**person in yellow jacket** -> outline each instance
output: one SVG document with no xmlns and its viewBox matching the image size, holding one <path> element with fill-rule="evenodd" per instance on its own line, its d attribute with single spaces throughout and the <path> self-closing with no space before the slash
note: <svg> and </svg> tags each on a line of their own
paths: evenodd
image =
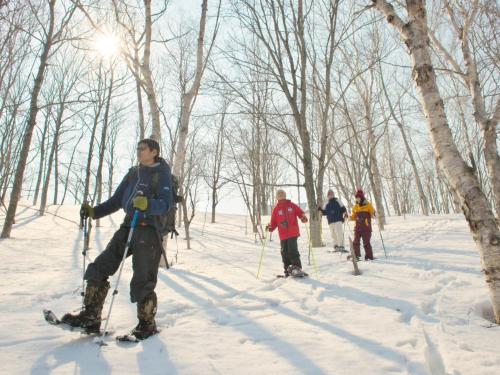
<svg viewBox="0 0 500 375">
<path fill-rule="evenodd" d="M 370 245 L 370 240 L 372 232 L 371 220 L 375 215 L 375 211 L 371 203 L 367 201 L 362 190 L 358 189 L 355 194 L 356 205 L 353 206 L 350 218 L 351 221 L 355 221 L 354 236 L 353 245 L 355 253 L 359 261 L 361 256 L 360 251 L 360 241 L 363 240 L 363 245 L 365 253 L 365 260 L 374 260 L 371 243 Z"/>
</svg>

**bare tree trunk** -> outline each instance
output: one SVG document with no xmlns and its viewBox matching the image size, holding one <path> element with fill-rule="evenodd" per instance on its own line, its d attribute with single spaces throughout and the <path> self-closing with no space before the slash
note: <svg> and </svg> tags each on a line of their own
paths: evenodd
<svg viewBox="0 0 500 375">
<path fill-rule="evenodd" d="M 113 67 L 111 67 L 110 72 L 111 72 L 109 85 L 104 114 L 103 125 L 102 127 L 98 161 L 98 166 L 96 174 L 96 204 L 100 204 L 102 199 L 103 181 L 102 174 L 103 176 L 103 170 L 104 160 L 106 148 L 107 138 L 109 119 L 109 113 L 113 88 L 114 80 L 114 76 Z M 96 222 L 96 227 L 100 227 L 100 222 L 98 219 Z"/>
<path fill-rule="evenodd" d="M 385 211 L 383 206 L 382 191 L 382 182 L 380 176 L 380 172 L 378 166 L 376 151 L 376 145 L 377 143 L 373 129 L 373 124 L 371 115 L 371 111 L 367 108 L 367 113 L 365 114 L 365 118 L 367 125 L 368 133 L 368 137 L 370 145 L 369 150 L 369 168 L 370 166 L 369 175 L 372 188 L 374 196 L 377 209 L 377 219 L 380 230 L 384 230 L 385 220 Z"/>
<path fill-rule="evenodd" d="M 108 166 L 108 180 L 107 185 L 108 199 L 110 199 L 112 195 L 113 191 L 113 178 L 114 170 L 115 150 L 117 137 L 119 129 L 119 125 L 116 125 L 111 128 L 110 134 L 108 137 L 108 149 L 109 159 L 107 160 Z"/>
<path fill-rule="evenodd" d="M 141 88 L 141 83 L 139 77 L 140 69 L 138 53 L 138 47 L 134 45 L 134 58 L 133 65 L 135 73 L 136 92 L 137 98 L 138 110 L 139 122 L 140 140 L 145 139 L 145 128 L 144 111 L 142 99 Z"/>
<path fill-rule="evenodd" d="M 300 177 L 298 159 L 298 153 L 295 153 L 295 166 L 296 176 L 297 194 L 297 198 L 298 204 L 300 207 L 301 203 L 301 188 Z"/>
<path fill-rule="evenodd" d="M 49 107 L 47 110 L 47 114 L 45 118 L 43 131 L 40 142 L 40 161 L 38 169 L 38 174 L 37 181 L 35 187 L 33 202 L 33 206 L 37 204 L 38 197 L 44 169 L 43 167 L 45 162 L 45 148 L 46 136 L 48 129 L 49 125 L 49 121 L 51 108 Z"/>
<path fill-rule="evenodd" d="M 78 146 L 80 142 L 83 137 L 84 134 L 83 131 L 75 146 L 73 149 L 70 160 L 67 170 L 67 173 L 64 184 L 64 189 L 63 196 L 61 200 L 61 205 L 63 205 L 65 200 L 66 195 L 68 188 L 69 181 L 72 169 L 74 157 Z"/>
<path fill-rule="evenodd" d="M 48 1 L 50 15 L 44 43 L 42 53 L 40 57 L 40 62 L 34 82 L 34 86 L 31 94 L 28 121 L 23 138 L 23 144 L 17 167 L 9 204 L 1 236 L 1 238 L 9 238 L 11 231 L 22 189 L 23 180 L 33 132 L 36 122 L 36 118 L 39 110 L 38 105 L 38 97 L 43 83 L 45 71 L 48 64 L 49 53 L 52 46 L 53 41 L 55 18 L 54 10 L 55 6 L 55 0 Z"/>
<path fill-rule="evenodd" d="M 386 143 L 387 147 L 388 159 L 390 174 L 390 179 L 392 194 L 393 198 L 392 199 L 394 209 L 397 216 L 401 216 L 401 212 L 399 202 L 398 194 L 398 190 L 396 184 L 396 177 L 394 163 L 394 157 L 392 153 L 392 150 L 390 137 L 390 133 L 391 132 L 387 131 Z"/>
<path fill-rule="evenodd" d="M 190 227 L 188 217 L 187 203 L 187 199 L 183 199 L 181 205 L 183 212 L 183 220 L 185 233 L 186 239 L 186 245 L 187 249 L 191 249 L 190 244 Z"/>
<path fill-rule="evenodd" d="M 61 104 L 59 106 L 55 126 L 53 140 L 50 152 L 46 170 L 45 180 L 43 185 L 40 205 L 39 212 L 40 216 L 43 216 L 45 212 L 47 201 L 48 191 L 52 169 L 52 166 L 54 159 L 58 142 L 57 140 L 59 136 L 60 129 L 62 124 L 62 120 L 65 106 L 64 100 L 61 100 Z"/>
<path fill-rule="evenodd" d="M 141 69 L 146 90 L 147 99 L 149 104 L 152 122 L 152 131 L 151 138 L 159 142 L 161 141 L 161 130 L 159 110 L 150 66 L 150 59 L 152 35 L 152 25 L 151 4 L 151 0 L 144 0 L 145 10 L 145 32 L 144 30 L 145 38 L 144 47 L 143 62 L 141 65 Z"/>
<path fill-rule="evenodd" d="M 468 11 L 461 4 L 457 4 L 460 9 L 459 11 L 463 18 L 462 22 L 459 22 L 455 11 L 449 1 L 445 0 L 444 4 L 449 16 L 454 30 L 459 40 L 463 58 L 465 65 L 465 72 L 461 76 L 468 87 L 471 97 L 474 110 L 473 115 L 480 127 L 484 144 L 483 152 L 495 200 L 495 207 L 497 218 L 500 223 L 500 158 L 497 145 L 497 127 L 500 117 L 500 99 L 497 99 L 496 106 L 494 112 L 490 117 L 487 111 L 475 59 L 472 53 L 469 38 L 470 28 L 478 14 L 479 0 L 471 0 L 470 7 Z M 443 49 L 442 45 L 433 38 L 433 40 L 438 48 L 445 54 L 445 58 L 452 64 L 457 71 L 462 72 L 455 60 Z"/>
<path fill-rule="evenodd" d="M 179 177 L 182 184 L 182 169 L 186 155 L 186 147 L 189 128 L 189 124 L 192 108 L 200 87 L 204 69 L 203 52 L 207 12 L 208 8 L 207 4 L 208 0 L 202 0 L 202 9 L 200 21 L 197 45 L 196 68 L 194 79 L 190 89 L 182 94 L 179 135 L 173 168 L 173 174 Z"/>
<path fill-rule="evenodd" d="M 428 207 L 428 202 L 426 197 L 424 193 L 421 181 L 416 164 L 411 147 L 408 141 L 403 125 L 396 115 L 394 109 L 386 88 L 384 78 L 381 70 L 380 72 L 381 85 L 385 95 L 389 108 L 390 114 L 393 119 L 398 127 L 401 133 L 407 154 L 408 154 L 413 172 L 417 189 L 419 195 L 419 199 L 421 208 L 423 214 L 427 216 L 429 214 Z"/>
<path fill-rule="evenodd" d="M 452 191 L 458 196 L 465 217 L 468 222 L 473 238 L 477 245 L 490 294 L 496 321 L 500 325 L 500 231 L 489 203 L 481 189 L 477 177 L 471 169 L 462 158 L 454 141 L 452 133 L 448 124 L 443 102 L 438 87 L 430 53 L 425 4 L 423 0 L 407 0 L 406 7 L 408 14 L 409 22 L 405 23 L 395 11 L 393 6 L 386 0 L 373 0 L 373 3 L 386 18 L 390 25 L 396 29 L 405 42 L 412 60 L 413 70 L 413 77 L 420 97 L 435 155 L 438 162 L 450 184 Z"/>
<path fill-rule="evenodd" d="M 228 102 L 225 102 L 223 106 L 220 122 L 217 131 L 217 136 L 215 148 L 213 151 L 213 157 L 212 159 L 213 163 L 211 167 L 212 169 L 211 178 L 206 181 L 208 186 L 211 190 L 212 201 L 211 210 L 211 223 L 215 223 L 216 212 L 215 212 L 217 205 L 219 202 L 219 197 L 218 192 L 225 183 L 220 183 L 223 158 L 224 147 L 225 137 L 225 123 L 227 107 Z"/>
<path fill-rule="evenodd" d="M 59 184 L 59 135 L 55 140 L 55 146 L 54 167 L 54 187 L 53 204 L 55 205 L 57 204 L 58 194 L 59 188 L 58 190 Z"/>
</svg>

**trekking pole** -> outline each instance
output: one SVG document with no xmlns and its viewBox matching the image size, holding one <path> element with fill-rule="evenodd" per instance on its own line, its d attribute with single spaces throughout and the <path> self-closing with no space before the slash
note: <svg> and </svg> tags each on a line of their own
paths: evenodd
<svg viewBox="0 0 500 375">
<path fill-rule="evenodd" d="M 381 240 L 384 252 L 385 258 L 387 258 L 386 248 L 385 247 L 383 239 L 381 232 L 380 225 L 380 221 L 378 220 L 380 220 L 377 216 L 377 224 L 379 232 L 379 233 Z"/>
<path fill-rule="evenodd" d="M 259 279 L 260 272 L 263 260 L 264 251 L 267 243 L 267 238 L 265 237 L 263 237 L 262 242 L 262 246 L 260 258 L 258 268 L 256 275 L 256 278 Z"/>
<path fill-rule="evenodd" d="M 136 227 L 139 214 L 139 210 L 135 210 L 132 220 L 125 248 L 123 257 L 121 263 L 114 290 L 112 294 L 112 298 L 110 304 L 106 320 L 104 328 L 100 336 L 100 340 L 96 342 L 100 347 L 106 345 L 103 340 L 105 334 L 107 329 L 114 301 L 116 294 L 118 294 L 118 290 L 117 290 L 121 276 L 126 257 L 127 257 L 131 242 L 132 236 Z"/>
<path fill-rule="evenodd" d="M 82 253 L 83 257 L 82 279 L 82 289 L 80 295 L 81 293 L 82 299 L 82 310 L 84 309 L 85 289 L 85 282 L 84 277 L 86 269 L 86 259 L 88 247 L 87 244 L 88 244 L 87 237 L 87 220 L 89 220 L 89 218 L 83 218 L 83 234 L 84 244 Z"/>
<path fill-rule="evenodd" d="M 358 263 L 353 244 L 353 241 L 350 234 L 349 235 L 349 243 L 351 260 L 353 264 L 354 270 L 353 274 L 356 276 L 359 275 L 361 275 L 361 271 L 359 270 Z M 349 233 L 351 233 L 351 229 L 348 221 L 347 223 Z M 348 258 L 346 259 L 349 259 L 349 255 Z"/>
<path fill-rule="evenodd" d="M 310 261 L 311 257 L 311 248 L 312 248 L 311 244 L 310 235 L 307 225 L 305 225 L 307 237 L 308 237 L 308 264 L 310 267 L 311 263 Z"/>
<path fill-rule="evenodd" d="M 348 220 L 344 219 L 343 226 L 342 238 L 342 242 L 345 243 L 345 238 L 346 222 Z M 344 253 L 340 252 L 339 255 L 339 261 L 342 260 L 342 254 Z M 345 250 L 345 247 L 344 248 Z"/>
<path fill-rule="evenodd" d="M 308 237 L 309 245 L 309 254 L 312 255 L 313 264 L 316 276 L 317 278 L 318 274 L 318 271 L 315 259 L 314 252 L 312 245 L 312 244 L 309 227 L 306 223 L 305 228 L 306 226 L 306 232 Z M 309 264 L 310 266 L 310 263 Z"/>
<path fill-rule="evenodd" d="M 312 246 L 311 242 L 310 235 L 308 228 L 308 227 L 305 223 L 306 232 L 308 239 L 308 265 L 311 266 L 311 250 Z"/>
</svg>

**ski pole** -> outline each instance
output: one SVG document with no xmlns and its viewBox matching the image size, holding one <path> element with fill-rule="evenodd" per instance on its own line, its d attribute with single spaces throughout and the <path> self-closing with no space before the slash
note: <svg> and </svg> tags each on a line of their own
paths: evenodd
<svg viewBox="0 0 500 375">
<path fill-rule="evenodd" d="M 381 240 L 384 252 L 385 258 L 387 258 L 387 255 L 383 239 L 381 232 L 380 225 L 380 220 L 377 216 L 377 224 L 379 232 L 379 233 Z"/>
<path fill-rule="evenodd" d="M 112 294 L 112 298 L 110 304 L 104 328 L 100 336 L 100 340 L 97 341 L 98 345 L 101 346 L 107 345 L 103 341 L 104 336 L 106 332 L 109 321 L 114 301 L 116 294 L 118 294 L 118 290 L 117 290 L 121 276 L 126 257 L 127 257 L 131 242 L 132 236 L 136 227 L 139 214 L 139 210 L 135 210 L 132 220 L 125 248 L 123 257 L 121 263 L 114 290 Z"/>
<path fill-rule="evenodd" d="M 267 238 L 265 237 L 263 237 L 262 242 L 262 246 L 260 258 L 258 268 L 256 275 L 256 278 L 259 279 L 260 272 L 263 260 L 264 251 L 267 243 Z"/>
<path fill-rule="evenodd" d="M 312 245 L 312 244 L 309 227 L 306 223 L 305 228 L 306 226 L 306 232 L 308 237 L 309 247 L 309 253 L 312 257 L 314 269 L 315 270 L 316 278 L 318 275 L 318 271 L 315 259 L 314 252 Z M 310 263 L 309 264 L 310 266 Z"/>
</svg>

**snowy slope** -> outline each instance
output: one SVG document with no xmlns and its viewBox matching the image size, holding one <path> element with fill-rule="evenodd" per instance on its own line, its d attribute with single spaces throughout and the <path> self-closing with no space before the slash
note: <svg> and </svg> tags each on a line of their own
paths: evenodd
<svg viewBox="0 0 500 375">
<path fill-rule="evenodd" d="M 261 246 L 255 243 L 251 234 L 245 235 L 245 218 L 241 216 L 218 216 L 219 223 L 203 225 L 203 213 L 193 223 L 193 250 L 184 250 L 185 242 L 179 239 L 178 263 L 169 271 L 161 270 L 157 290 L 159 301 L 158 323 L 162 331 L 159 335 L 139 344 L 125 347 L 108 338 L 108 346 L 100 348 L 90 338 L 49 326 L 43 321 L 42 308 L 50 308 L 59 315 L 79 307 L 82 269 L 82 235 L 75 224 L 50 215 L 38 217 L 35 211 L 21 208 L 12 239 L 0 240 L 0 284 L 1 304 L 0 325 L 0 352 L 1 372 L 7 374 L 370 374 L 447 374 L 460 375 L 500 373 L 500 328 L 482 317 L 489 314 L 487 289 L 480 271 L 479 258 L 463 218 L 459 215 L 422 217 L 392 218 L 383 234 L 388 256 L 384 257 L 378 232 L 374 232 L 373 241 L 377 261 L 360 263 L 363 276 L 352 276 L 352 265 L 324 248 L 313 249 L 319 274 L 307 262 L 307 238 L 304 226 L 299 244 L 304 268 L 312 275 L 308 280 L 276 279 L 275 275 L 282 272 L 278 241 L 274 238 L 266 247 L 260 280 L 255 278 Z M 136 324 L 135 307 L 128 300 L 131 261 L 126 264 L 110 323 L 116 333 L 125 333 Z M 94 232 L 90 256 L 92 260 L 102 250 L 122 218 L 119 214 L 101 221 L 103 226 Z M 51 212 L 70 219 L 77 219 L 78 207 L 50 207 Z M 177 249 L 175 240 L 168 243 L 168 257 L 173 258 Z M 327 246 L 331 245 L 329 237 L 325 237 Z"/>
</svg>

